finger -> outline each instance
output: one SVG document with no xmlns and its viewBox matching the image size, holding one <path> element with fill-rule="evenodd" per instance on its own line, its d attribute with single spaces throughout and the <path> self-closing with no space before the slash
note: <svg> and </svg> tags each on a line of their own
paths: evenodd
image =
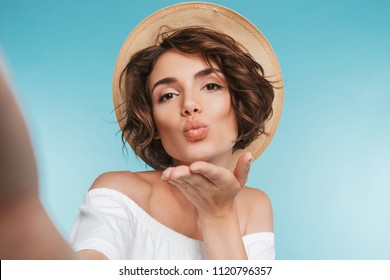
<svg viewBox="0 0 390 280">
<path fill-rule="evenodd" d="M 209 180 L 209 179 L 204 176 L 200 174 L 195 174 L 191 172 L 191 175 L 184 178 L 182 179 L 185 180 L 193 189 L 203 193 L 206 192 L 206 193 L 210 191 L 208 190 L 215 188 L 215 184 Z"/>
<path fill-rule="evenodd" d="M 168 182 L 168 183 L 177 187 L 180 189 L 185 190 L 188 188 L 184 186 L 183 186 L 182 182 L 177 180 L 171 179 Z"/>
<path fill-rule="evenodd" d="M 185 185 L 193 189 L 202 189 L 207 186 L 211 184 L 209 180 L 203 176 L 199 174 L 196 174 L 190 171 L 190 168 L 186 166 L 182 166 L 184 167 L 177 168 L 176 170 L 172 171 L 170 178 L 173 180 L 175 180 L 184 186 Z"/>
<path fill-rule="evenodd" d="M 174 180 L 172 179 L 168 181 L 168 183 L 176 187 L 185 194 L 187 198 L 188 198 L 193 195 L 194 191 L 193 187 L 186 182 L 182 180 Z"/>
<path fill-rule="evenodd" d="M 180 165 L 182 166 L 178 166 L 172 169 L 170 176 L 170 179 L 176 180 L 180 180 L 190 175 L 191 174 L 190 170 L 188 166 Z"/>
<path fill-rule="evenodd" d="M 185 189 L 202 189 L 210 183 L 207 179 L 200 175 L 192 173 L 187 166 L 179 166 L 177 167 L 171 167 L 164 170 L 161 176 L 161 179 L 166 182 L 170 183 L 180 188 Z"/>
<path fill-rule="evenodd" d="M 178 166 L 173 168 L 170 171 L 170 177 L 168 178 L 168 182 L 172 183 L 178 187 L 183 187 L 181 188 L 187 189 L 192 188 L 190 183 L 188 182 L 188 178 L 190 177 L 192 173 L 190 171 L 188 166 Z"/>
<path fill-rule="evenodd" d="M 242 155 L 241 156 L 237 162 L 236 169 L 235 167 L 234 174 L 235 176 L 239 182 L 241 186 L 244 186 L 247 180 L 250 168 L 251 163 L 253 158 L 253 155 L 249 152 L 247 152 Z"/>
<path fill-rule="evenodd" d="M 164 181 L 168 181 L 171 179 L 178 179 L 182 177 L 187 176 L 190 172 L 187 166 L 178 166 L 176 167 L 170 167 L 163 171 L 161 177 L 162 180 Z"/>
<path fill-rule="evenodd" d="M 164 181 L 169 181 L 169 180 L 171 176 L 171 174 L 174 169 L 174 167 L 170 167 L 168 168 L 162 172 L 161 179 Z"/>
<path fill-rule="evenodd" d="M 192 173 L 199 174 L 203 176 L 207 179 L 212 182 L 218 182 L 221 178 L 222 177 L 225 170 L 225 169 L 222 168 L 212 164 L 205 162 L 200 161 L 194 163 L 190 165 L 190 170 Z"/>
</svg>

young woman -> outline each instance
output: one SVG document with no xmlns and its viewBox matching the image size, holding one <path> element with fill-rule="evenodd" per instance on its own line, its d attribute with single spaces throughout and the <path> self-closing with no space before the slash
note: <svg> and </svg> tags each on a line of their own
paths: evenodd
<svg viewBox="0 0 390 280">
<path fill-rule="evenodd" d="M 114 97 L 119 122 L 123 132 L 123 136 L 139 156 L 156 170 L 147 172 L 133 173 L 127 171 L 106 173 L 96 179 L 86 197 L 70 238 L 73 248 L 85 258 L 134 259 L 274 259 L 273 223 L 271 204 L 265 192 L 245 186 L 253 154 L 246 150 L 261 136 L 266 137 L 266 122 L 272 117 L 272 107 L 275 95 L 272 83 L 265 78 L 264 69 L 241 44 L 232 37 L 218 30 L 212 23 L 221 21 L 218 17 L 224 17 L 224 26 L 226 30 L 244 20 L 234 13 L 235 19 L 229 18 L 231 11 L 214 5 L 189 3 L 170 7 L 155 14 L 134 31 L 127 40 L 122 50 L 129 58 L 120 73 L 114 77 Z M 128 45 L 141 40 L 149 30 L 158 31 L 157 40 L 148 46 L 144 46 L 136 52 Z M 123 63 L 126 59 L 119 56 L 116 73 Z M 163 26 L 168 25 L 165 29 L 151 27 L 150 22 Z M 190 23 L 184 19 L 187 12 L 191 17 Z M 237 150 L 240 156 L 233 157 Z"/>
<path fill-rule="evenodd" d="M 71 249 L 58 233 L 45 212 L 38 198 L 36 169 L 26 129 L 6 82 L 0 71 L 1 107 L 0 130 L 5 133 L 1 143 L 2 155 L 0 163 L 9 169 L 1 169 L 0 193 L 2 201 L 0 215 L 0 255 L 2 259 L 49 259 L 53 258 L 128 259 L 273 259 L 275 255 L 271 203 L 263 191 L 245 186 L 251 163 L 267 146 L 275 132 L 280 116 L 282 100 L 282 79 L 278 63 L 272 49 L 259 31 L 245 19 L 232 11 L 216 5 L 204 3 L 185 3 L 166 8 L 145 19 L 128 37 L 118 57 L 113 86 L 116 114 L 125 139 L 139 156 L 155 170 L 136 173 L 127 171 L 106 173 L 97 178 L 85 198 L 70 237 Z M 15 126 L 10 125 L 8 120 L 14 120 Z"/>
</svg>

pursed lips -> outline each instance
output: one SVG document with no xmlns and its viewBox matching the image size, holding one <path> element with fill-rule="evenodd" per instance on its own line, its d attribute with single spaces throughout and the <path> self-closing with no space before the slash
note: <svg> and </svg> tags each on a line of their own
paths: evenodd
<svg viewBox="0 0 390 280">
<path fill-rule="evenodd" d="M 204 123 L 200 121 L 195 119 L 196 120 L 189 120 L 184 127 L 184 133 L 187 138 L 191 141 L 197 141 L 201 140 L 207 135 L 208 131 L 208 126 L 204 124 Z"/>
</svg>

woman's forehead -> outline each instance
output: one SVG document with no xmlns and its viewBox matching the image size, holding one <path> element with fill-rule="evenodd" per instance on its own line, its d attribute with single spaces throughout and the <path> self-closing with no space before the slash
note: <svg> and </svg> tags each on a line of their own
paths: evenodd
<svg viewBox="0 0 390 280">
<path fill-rule="evenodd" d="M 187 77 L 199 78 L 199 77 L 215 73 L 221 75 L 222 73 L 218 66 L 213 62 L 207 63 L 201 54 L 187 54 L 180 52 L 176 50 L 169 50 L 161 55 L 158 59 L 150 75 L 150 81 L 151 85 L 152 85 L 159 80 L 169 77 L 173 77 L 177 78 L 186 76 Z M 208 69 L 212 69 L 212 71 L 208 71 Z"/>
</svg>

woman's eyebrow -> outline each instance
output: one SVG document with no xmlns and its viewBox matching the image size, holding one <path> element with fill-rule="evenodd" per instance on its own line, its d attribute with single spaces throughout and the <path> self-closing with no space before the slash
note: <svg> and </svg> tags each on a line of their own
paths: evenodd
<svg viewBox="0 0 390 280">
<path fill-rule="evenodd" d="M 201 70 L 196 73 L 195 73 L 194 77 L 195 79 L 198 78 L 204 77 L 214 73 L 218 75 L 218 74 L 223 75 L 221 71 L 222 70 L 220 70 L 216 68 L 208 68 Z"/>
<path fill-rule="evenodd" d="M 221 70 L 220 70 L 216 68 L 205 68 L 207 69 L 203 69 L 194 74 L 194 77 L 195 79 L 207 76 L 214 73 L 223 75 L 222 74 Z M 173 77 L 167 77 L 160 80 L 159 80 L 155 83 L 154 84 L 150 92 L 152 93 L 157 86 L 165 84 L 169 84 L 177 82 L 177 79 Z"/>
<path fill-rule="evenodd" d="M 151 90 L 151 94 L 157 86 L 165 84 L 169 84 L 177 82 L 177 79 L 173 77 L 167 77 L 165 78 L 164 78 L 160 80 L 159 80 L 155 83 L 154 84 Z"/>
</svg>

